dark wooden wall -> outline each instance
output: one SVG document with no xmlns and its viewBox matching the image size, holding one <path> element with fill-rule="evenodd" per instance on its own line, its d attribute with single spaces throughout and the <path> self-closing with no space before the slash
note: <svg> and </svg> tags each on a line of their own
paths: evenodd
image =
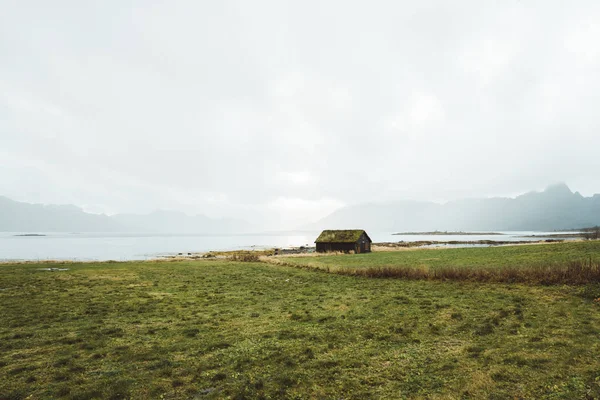
<svg viewBox="0 0 600 400">
<path fill-rule="evenodd" d="M 356 243 L 316 243 L 316 252 L 348 252 L 353 251 L 356 253 L 363 253 L 371 251 L 371 244 L 369 239 L 363 234 Z"/>
<path fill-rule="evenodd" d="M 355 243 L 316 243 L 316 252 L 347 252 L 355 250 Z"/>
<path fill-rule="evenodd" d="M 371 242 L 365 234 L 363 233 L 360 237 L 356 244 L 356 248 L 355 252 L 357 253 L 361 253 L 370 252 L 371 250 Z"/>
</svg>

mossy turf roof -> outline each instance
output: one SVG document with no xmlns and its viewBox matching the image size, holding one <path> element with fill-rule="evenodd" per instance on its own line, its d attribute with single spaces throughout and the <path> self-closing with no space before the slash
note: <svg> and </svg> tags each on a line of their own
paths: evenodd
<svg viewBox="0 0 600 400">
<path fill-rule="evenodd" d="M 357 241 L 363 233 L 367 233 L 363 230 L 324 230 L 315 241 L 315 243 L 353 243 Z"/>
</svg>

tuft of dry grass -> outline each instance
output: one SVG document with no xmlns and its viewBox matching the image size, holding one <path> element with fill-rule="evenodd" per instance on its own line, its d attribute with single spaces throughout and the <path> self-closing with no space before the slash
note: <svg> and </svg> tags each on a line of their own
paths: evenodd
<svg viewBox="0 0 600 400">
<path fill-rule="evenodd" d="M 248 262 L 257 262 L 261 261 L 261 258 L 262 252 L 260 253 L 252 251 L 242 251 L 238 252 L 235 252 L 230 255 L 227 259 L 231 261 Z"/>
</svg>

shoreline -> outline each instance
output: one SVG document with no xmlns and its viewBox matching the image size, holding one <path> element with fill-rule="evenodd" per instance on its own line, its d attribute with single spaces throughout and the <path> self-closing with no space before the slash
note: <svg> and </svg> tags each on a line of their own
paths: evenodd
<svg viewBox="0 0 600 400">
<path fill-rule="evenodd" d="M 242 255 L 251 255 L 259 257 L 295 256 L 310 255 L 316 256 L 330 254 L 328 253 L 316 253 L 316 247 L 300 246 L 296 247 L 241 250 L 195 252 L 187 252 L 144 259 L 120 260 L 84 260 L 62 259 L 38 259 L 0 260 L 0 265 L 13 264 L 81 264 L 104 263 L 116 263 L 176 261 L 221 260 L 238 257 Z M 373 252 L 424 250 L 430 249 L 445 250 L 464 248 L 532 245 L 581 241 L 573 237 L 568 239 L 522 240 L 511 241 L 491 240 L 459 241 L 446 241 L 376 242 L 372 243 Z"/>
</svg>

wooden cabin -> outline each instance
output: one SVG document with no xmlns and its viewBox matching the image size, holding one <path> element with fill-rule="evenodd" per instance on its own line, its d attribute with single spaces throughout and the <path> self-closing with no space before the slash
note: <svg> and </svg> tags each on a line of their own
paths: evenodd
<svg viewBox="0 0 600 400">
<path fill-rule="evenodd" d="M 324 230 L 315 241 L 317 252 L 348 252 L 353 251 L 356 253 L 365 253 L 371 251 L 371 245 L 372 241 L 364 230 Z"/>
</svg>

